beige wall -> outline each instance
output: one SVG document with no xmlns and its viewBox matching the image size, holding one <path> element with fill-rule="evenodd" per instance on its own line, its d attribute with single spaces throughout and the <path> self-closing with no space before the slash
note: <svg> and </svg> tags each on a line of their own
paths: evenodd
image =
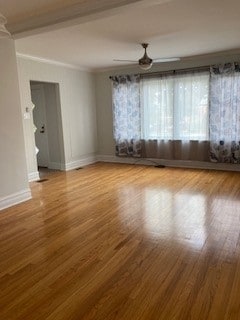
<svg viewBox="0 0 240 320">
<path fill-rule="evenodd" d="M 20 87 L 21 99 L 22 113 L 24 113 L 26 108 L 31 108 L 30 80 L 55 83 L 59 84 L 60 99 L 63 134 L 64 148 L 64 164 L 63 169 L 70 169 L 81 165 L 84 161 L 89 162 L 94 156 L 97 150 L 96 106 L 95 93 L 95 80 L 94 75 L 90 73 L 56 65 L 40 62 L 18 57 L 18 66 Z M 34 174 L 37 170 L 37 166 L 35 152 L 35 143 L 34 138 L 32 113 L 29 119 L 24 119 L 24 131 L 26 150 L 28 170 L 29 175 Z"/>
<path fill-rule="evenodd" d="M 0 68 L 1 72 L 0 81 L 0 209 L 7 206 L 30 197 L 30 193 L 27 178 L 27 172 L 22 121 L 19 90 L 17 68 L 15 49 L 13 40 L 9 39 L 0 39 Z"/>
<path fill-rule="evenodd" d="M 140 73 L 141 70 L 137 67 L 135 68 L 119 69 L 98 73 L 96 76 L 96 90 L 97 110 L 97 114 L 98 136 L 99 155 L 103 155 L 112 156 L 115 154 L 114 145 L 113 135 L 112 116 L 112 106 L 111 85 L 111 81 L 108 77 L 112 75 L 123 74 L 135 74 Z M 159 65 L 152 68 L 150 72 L 189 68 L 194 67 L 211 65 L 224 62 L 236 61 L 240 61 L 240 55 L 236 55 L 228 56 L 215 56 L 203 58 L 193 58 L 188 61 L 182 61 L 171 63 L 163 63 Z"/>
</svg>

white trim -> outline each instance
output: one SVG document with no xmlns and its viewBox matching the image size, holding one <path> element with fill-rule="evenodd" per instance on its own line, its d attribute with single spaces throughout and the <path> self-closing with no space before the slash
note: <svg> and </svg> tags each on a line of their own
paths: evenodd
<svg viewBox="0 0 240 320">
<path fill-rule="evenodd" d="M 30 189 L 28 188 L 16 193 L 14 193 L 8 196 L 0 198 L 0 210 L 2 210 L 9 207 L 20 203 L 28 200 L 32 198 Z"/>
<path fill-rule="evenodd" d="M 49 162 L 48 167 L 49 169 L 56 170 L 62 170 L 63 166 L 63 164 L 55 162 Z"/>
<path fill-rule="evenodd" d="M 219 163 L 205 162 L 198 161 L 176 160 L 169 160 L 150 158 L 127 158 L 108 155 L 98 155 L 97 160 L 102 162 L 123 163 L 129 164 L 148 165 L 163 165 L 169 167 L 189 168 L 204 169 L 220 170 L 229 171 L 240 171 L 240 165 L 236 164 Z"/>
<path fill-rule="evenodd" d="M 67 163 L 64 166 L 64 170 L 67 171 L 71 170 L 84 166 L 95 163 L 96 162 L 97 162 L 96 156 L 94 155 L 90 156 L 71 162 Z"/>
<path fill-rule="evenodd" d="M 40 179 L 39 174 L 39 173 L 37 170 L 36 172 L 32 172 L 28 173 L 28 181 L 31 182 L 36 181 Z"/>
<path fill-rule="evenodd" d="M 63 67 L 74 69 L 81 71 L 91 72 L 94 70 L 87 68 L 81 67 L 73 64 L 69 64 L 62 62 L 54 60 L 48 59 L 47 59 L 40 57 L 29 55 L 18 52 L 16 52 L 16 56 L 19 58 L 27 59 L 28 60 L 32 60 L 38 62 L 45 63 L 58 66 Z"/>
</svg>

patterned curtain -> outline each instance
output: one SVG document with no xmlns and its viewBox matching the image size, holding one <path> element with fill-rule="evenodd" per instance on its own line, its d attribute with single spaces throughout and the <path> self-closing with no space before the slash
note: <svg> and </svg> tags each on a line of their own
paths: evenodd
<svg viewBox="0 0 240 320">
<path fill-rule="evenodd" d="M 236 163 L 240 163 L 240 68 L 238 64 L 234 63 L 228 63 L 228 64 L 211 67 L 210 90 L 210 160 L 213 162 Z"/>
<path fill-rule="evenodd" d="M 113 116 L 114 134 L 116 150 L 116 155 L 120 156 L 141 157 L 142 148 L 141 139 L 141 128 L 140 105 L 140 75 L 123 75 L 119 76 L 112 77 L 113 89 L 112 91 L 113 95 Z"/>
</svg>

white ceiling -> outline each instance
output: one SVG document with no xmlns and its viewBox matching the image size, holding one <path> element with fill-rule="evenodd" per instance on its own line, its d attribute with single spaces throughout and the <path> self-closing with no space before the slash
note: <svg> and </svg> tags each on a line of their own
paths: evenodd
<svg viewBox="0 0 240 320">
<path fill-rule="evenodd" d="M 134 60 L 140 58 L 143 53 L 139 43 L 146 42 L 150 43 L 149 54 L 152 58 L 171 57 L 186 57 L 236 49 L 240 49 L 240 39 L 239 35 L 240 25 L 239 13 L 240 9 L 240 0 L 179 0 L 157 1 L 143 2 L 139 1 L 139 5 L 125 7 L 125 10 L 109 12 L 108 16 L 93 18 L 76 25 L 15 40 L 17 51 L 22 54 L 58 61 L 93 70 L 97 70 L 124 64 L 117 62 L 113 62 L 113 59 L 127 59 Z M 0 12 L 7 15 L 7 8 L 3 9 L 3 0 L 0 0 Z M 51 0 L 56 3 L 66 3 L 66 1 Z M 31 0 L 31 8 L 37 2 Z M 49 5 L 49 1 L 45 0 L 41 2 Z M 75 0 L 69 0 L 72 4 Z M 25 1 L 20 2 L 26 5 Z"/>
</svg>

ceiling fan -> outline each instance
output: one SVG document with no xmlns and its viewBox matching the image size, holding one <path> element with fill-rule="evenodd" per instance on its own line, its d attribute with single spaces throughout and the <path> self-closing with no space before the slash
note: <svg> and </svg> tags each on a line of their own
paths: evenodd
<svg viewBox="0 0 240 320">
<path fill-rule="evenodd" d="M 151 68 L 154 61 L 155 62 L 165 62 L 178 61 L 181 59 L 179 58 L 165 58 L 151 59 L 148 55 L 147 53 L 148 43 L 142 43 L 141 46 L 142 46 L 144 50 L 144 54 L 143 57 L 138 60 L 128 60 L 114 59 L 113 61 L 125 62 L 129 62 L 138 63 L 139 67 L 144 70 L 147 70 Z"/>
</svg>

